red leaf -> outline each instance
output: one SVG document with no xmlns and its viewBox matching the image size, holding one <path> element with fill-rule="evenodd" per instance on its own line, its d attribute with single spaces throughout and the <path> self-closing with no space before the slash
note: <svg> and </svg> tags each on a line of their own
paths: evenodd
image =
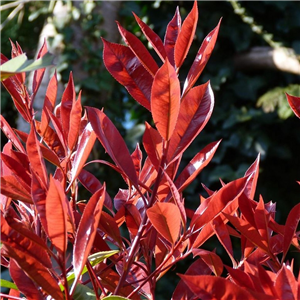
<svg viewBox="0 0 300 300">
<path fill-rule="evenodd" d="M 253 295 L 244 288 L 240 287 L 239 286 L 224 278 L 207 275 L 179 275 L 180 277 L 194 294 L 194 295 L 203 300 L 209 300 L 213 299 L 224 300 L 226 299 L 237 300 L 245 299 L 250 300 L 258 300 L 257 295 Z M 266 296 L 265 298 L 259 298 L 262 299 L 275 300 L 274 296 L 271 298 Z M 261 297 L 265 295 L 260 294 Z"/>
<path fill-rule="evenodd" d="M 75 92 L 75 88 L 73 79 L 72 72 L 70 74 L 68 83 L 66 88 L 64 92 L 63 92 L 60 109 L 60 116 L 63 134 L 66 140 L 67 138 L 69 133 L 71 129 L 70 126 L 70 117 L 73 104 L 75 101 L 75 96 L 76 98 Z"/>
<path fill-rule="evenodd" d="M 211 196 L 211 198 L 206 208 L 202 211 L 196 212 L 191 222 L 191 228 L 193 225 L 197 231 L 217 216 L 218 216 L 221 211 L 231 202 L 238 198 L 241 193 L 242 193 L 247 182 L 247 178 L 244 177 L 231 182 L 222 187 L 218 192 Z M 200 209 L 205 204 L 201 203 Z"/>
<path fill-rule="evenodd" d="M 35 172 L 40 179 L 43 185 L 46 187 L 48 186 L 48 178 L 47 171 L 43 157 L 41 151 L 39 141 L 37 140 L 36 133 L 35 129 L 33 124 L 32 123 L 30 132 L 27 139 L 26 146 L 27 153 L 30 164 L 31 170 L 31 172 Z"/>
<path fill-rule="evenodd" d="M 198 20 L 198 14 L 197 1 L 194 1 L 194 3 L 193 7 L 191 11 L 187 16 L 182 25 L 182 27 L 175 44 L 175 64 L 177 69 L 179 69 L 183 63 L 185 59 L 190 48 L 192 42 L 194 38 L 196 28 Z"/>
<path fill-rule="evenodd" d="M 49 123 L 49 116 L 46 111 L 54 112 L 53 111 L 55 105 L 57 94 L 58 81 L 57 80 L 57 75 L 56 70 L 50 81 L 47 88 L 43 107 L 41 118 L 41 132 L 43 137 L 45 131 L 47 130 Z"/>
<path fill-rule="evenodd" d="M 33 96 L 32 94 L 32 99 L 34 98 L 39 88 L 45 72 L 45 68 L 40 68 L 42 69 L 35 70 L 33 74 L 32 90 Z M 36 59 L 42 58 L 48 51 L 47 47 L 46 40 L 45 40 L 37 55 Z"/>
<path fill-rule="evenodd" d="M 286 223 L 284 227 L 284 231 L 283 250 L 283 256 L 282 260 L 283 262 L 286 255 L 294 237 L 300 220 L 300 203 L 295 206 L 292 209 L 289 213 L 288 217 L 287 218 Z"/>
<path fill-rule="evenodd" d="M 75 145 L 77 141 L 78 136 L 80 132 L 81 120 L 82 111 L 81 100 L 81 93 L 80 91 L 77 101 L 74 101 L 72 107 L 70 114 L 70 118 L 69 123 L 70 123 L 70 127 L 68 135 L 68 146 L 71 151 Z"/>
<path fill-rule="evenodd" d="M 151 162 L 156 169 L 159 167 L 162 154 L 162 138 L 158 131 L 153 128 L 146 122 L 145 123 L 145 131 L 143 137 L 143 145 L 146 152 Z"/>
<path fill-rule="evenodd" d="M 175 128 L 179 112 L 180 106 L 180 84 L 176 72 L 174 68 L 167 59 L 163 65 L 157 72 L 155 76 L 152 88 L 151 95 L 151 110 L 154 122 L 160 134 L 165 141 L 168 141 L 171 137 Z"/>
<path fill-rule="evenodd" d="M 196 299 L 194 294 L 188 287 L 184 282 L 183 280 L 180 280 L 172 296 L 172 300 L 192 300 Z M 199 258 L 191 264 L 185 274 L 186 275 L 194 275 L 192 276 L 199 275 L 211 275 L 212 271 L 211 270 L 205 262 L 200 258 Z"/>
<path fill-rule="evenodd" d="M 114 44 L 109 42 L 102 38 L 104 45 L 103 55 L 104 63 L 107 69 L 114 78 L 126 88 L 133 98 L 143 106 L 150 111 L 150 101 L 151 89 L 153 78 L 146 70 L 138 59 L 131 50 L 127 47 L 123 45 Z"/>
<path fill-rule="evenodd" d="M 176 179 L 175 184 L 179 191 L 180 192 L 182 192 L 196 177 L 212 159 L 221 141 L 217 141 L 219 142 L 214 142 L 209 144 L 194 157 L 183 170 L 180 174 L 178 178 Z"/>
<path fill-rule="evenodd" d="M 217 38 L 219 30 L 221 19 L 218 24 L 215 29 L 214 29 L 207 35 L 199 49 L 195 59 L 190 69 L 184 84 L 183 93 L 182 91 L 183 96 L 183 98 L 194 85 L 201 74 L 207 63 L 211 55 L 215 45 Z"/>
<path fill-rule="evenodd" d="M 174 54 L 176 41 L 178 37 L 179 33 L 181 29 L 181 19 L 179 11 L 179 9 L 177 6 L 174 16 L 170 22 L 168 23 L 164 40 L 164 44 L 168 59 L 172 66 L 175 68 L 175 59 Z"/>
<path fill-rule="evenodd" d="M 108 117 L 101 111 L 95 108 L 87 107 L 88 115 L 89 119 L 94 130 L 99 140 L 107 152 L 118 167 L 125 173 L 128 178 L 132 183 L 137 185 L 137 177 L 134 165 L 130 154 L 125 142 L 120 134 L 114 125 Z"/>
<path fill-rule="evenodd" d="M 298 299 L 298 284 L 296 279 L 290 267 L 289 267 L 284 264 L 280 270 L 277 274 L 277 276 L 275 282 L 275 288 L 279 297 L 279 299 L 296 300 Z"/>
<path fill-rule="evenodd" d="M 254 199 L 256 188 L 259 172 L 259 166 L 260 158 L 260 154 L 258 154 L 258 156 L 254 163 L 252 164 L 246 172 L 245 175 L 245 177 L 250 176 L 253 172 L 253 176 L 251 176 L 247 185 L 244 191 L 248 198 L 253 199 Z"/>
<path fill-rule="evenodd" d="M 99 190 L 91 197 L 86 206 L 79 224 L 74 244 L 73 253 L 73 262 L 75 278 L 71 290 L 74 291 L 74 289 L 80 276 L 92 248 L 98 225 L 102 211 L 104 201 L 105 197 L 105 184 L 100 190 Z"/>
<path fill-rule="evenodd" d="M 32 204 L 32 201 L 30 193 L 25 189 L 18 179 L 14 176 L 8 175 L 10 176 L 2 176 L 1 179 L 1 194 L 2 194 L 13 199 L 23 201 L 23 202 Z"/>
<path fill-rule="evenodd" d="M 96 139 L 96 135 L 90 123 L 88 123 L 79 137 L 78 144 L 74 160 L 72 164 L 71 174 L 71 179 L 69 184 L 69 188 L 73 183 L 76 178 L 77 180 L 77 178 L 90 154 L 91 151 L 94 145 Z"/>
<path fill-rule="evenodd" d="M 168 161 L 172 161 L 182 154 L 202 130 L 210 118 L 213 110 L 214 104 L 214 96 L 210 85 L 208 81 L 208 83 L 198 86 L 192 89 L 186 96 L 182 101 L 180 107 L 180 111 L 178 116 L 178 120 L 175 128 L 174 133 L 171 138 L 168 153 Z"/>
<path fill-rule="evenodd" d="M 24 272 L 39 286 L 47 293 L 52 296 L 56 300 L 63 300 L 64 298 L 63 294 L 61 291 L 57 282 L 51 274 L 49 270 L 39 262 L 39 260 L 35 258 L 28 254 L 28 253 L 25 249 L 21 250 L 4 245 L 6 246 L 2 246 L 3 255 L 15 259 L 17 263 Z"/>
<path fill-rule="evenodd" d="M 6 136 L 14 145 L 20 152 L 25 153 L 25 150 L 22 144 L 11 127 L 7 122 L 3 116 L 1 114 L 0 117 L 0 126 L 3 132 Z"/>
<path fill-rule="evenodd" d="M 65 253 L 67 246 L 67 216 L 66 214 L 67 210 L 67 206 L 66 202 L 68 201 L 64 192 L 64 190 L 60 183 L 51 176 L 50 177 L 50 184 L 46 200 L 46 215 L 47 229 L 47 233 L 53 244 L 60 253 L 63 254 Z"/>
<path fill-rule="evenodd" d="M 201 249 L 193 249 L 192 254 L 193 252 L 194 257 L 198 255 L 202 258 L 202 259 L 209 267 L 213 273 L 217 276 L 221 276 L 221 275 L 223 271 L 223 263 L 221 259 L 216 253 L 209 251 Z"/>
<path fill-rule="evenodd" d="M 300 97 L 293 96 L 286 93 L 286 96 L 290 106 L 294 113 L 299 119 L 300 117 Z"/>
<path fill-rule="evenodd" d="M 142 160 L 142 150 L 141 152 L 138 142 L 134 151 L 131 155 L 136 172 L 137 176 L 138 178 L 139 176 L 139 174 L 141 170 Z"/>
<path fill-rule="evenodd" d="M 147 25 L 134 13 L 133 14 L 137 22 L 143 33 L 151 44 L 153 48 L 159 56 L 163 62 L 164 62 L 167 55 L 165 50 L 164 45 L 160 37 Z"/>
<path fill-rule="evenodd" d="M 78 179 L 83 186 L 89 191 L 93 194 L 97 192 L 101 187 L 102 189 L 102 185 L 100 182 L 94 175 L 87 171 L 83 169 L 82 169 L 79 175 L 78 174 Z M 105 193 L 105 197 L 104 206 L 110 210 L 111 212 L 113 211 L 112 202 L 112 201 L 108 193 L 106 191 Z"/>
<path fill-rule="evenodd" d="M 14 259 L 10 259 L 9 271 L 12 279 L 14 283 L 15 283 L 20 291 L 29 299 L 43 300 L 44 298 L 33 282 L 23 271 L 18 265 Z"/>
<path fill-rule="evenodd" d="M 146 48 L 143 44 L 136 36 L 125 29 L 117 22 L 118 27 L 119 31 L 122 36 L 125 43 L 129 46 L 131 50 L 134 54 L 139 60 L 147 71 L 154 77 L 158 69 L 158 67 L 155 61 Z"/>
<path fill-rule="evenodd" d="M 180 212 L 178 208 L 175 204 L 171 203 L 162 202 L 158 202 L 151 207 L 147 210 L 147 215 L 155 229 L 167 240 L 173 245 L 174 245 L 179 235 L 180 231 L 180 227 L 181 219 Z"/>
</svg>

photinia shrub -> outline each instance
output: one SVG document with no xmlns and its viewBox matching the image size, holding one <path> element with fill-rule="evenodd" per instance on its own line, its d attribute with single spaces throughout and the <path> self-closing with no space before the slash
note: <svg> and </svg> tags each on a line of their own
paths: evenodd
<svg viewBox="0 0 300 300">
<path fill-rule="evenodd" d="M 293 261 L 285 261 L 290 247 L 299 252 L 299 235 L 300 203 L 290 211 L 285 224 L 278 224 L 275 220 L 276 207 L 274 203 L 264 203 L 262 196 L 254 200 L 259 171 L 259 156 L 242 177 L 228 183 L 221 182 L 219 190 L 213 191 L 206 187 L 207 197 L 200 196 L 197 209 L 193 210 L 186 205 L 183 193 L 201 171 L 211 161 L 221 141 L 214 141 L 198 152 L 188 164 L 179 168 L 183 154 L 207 123 L 214 108 L 214 96 L 209 82 L 195 86 L 211 55 L 217 39 L 220 23 L 205 38 L 182 85 L 178 78 L 195 33 L 198 18 L 197 1 L 183 23 L 178 9 L 169 23 L 163 40 L 138 17 L 134 15 L 138 25 L 158 56 L 154 58 L 138 38 L 118 24 L 118 28 L 126 45 L 112 43 L 104 39 L 103 57 L 106 68 L 117 81 L 125 87 L 134 99 L 151 112 L 153 123 L 146 123 L 141 145 L 137 144 L 135 150 L 130 153 L 121 135 L 103 110 L 92 107 L 82 107 L 80 93 L 76 95 L 72 74 L 60 101 L 56 106 L 57 78 L 55 73 L 48 85 L 40 120 L 36 118 L 33 103 L 46 69 L 35 69 L 31 88 L 25 85 L 26 73 L 19 73 L 4 80 L 3 84 L 11 96 L 17 110 L 30 125 L 30 133 L 14 129 L 1 115 L 1 129 L 8 139 L 2 150 L 1 165 L 1 264 L 9 270 L 13 283 L 1 279 L 1 285 L 10 288 L 8 295 L 0 294 L 3 299 L 123 299 L 155 299 L 156 282 L 181 261 L 192 255 L 194 259 L 184 274 L 178 274 L 180 279 L 171 299 L 300 299 L 300 276 L 296 277 L 293 271 Z M 100 182 L 85 166 L 91 163 L 104 164 L 122 177 L 127 186 L 113 195 L 108 195 L 105 182 Z M 231 265 L 226 265 L 215 251 L 209 251 L 202 245 L 212 237 L 217 239 L 231 261 Z M 112 160 L 87 160 L 97 138 Z M 295 114 L 300 118 L 300 98 L 286 95 Z M 12 58 L 23 55 L 20 45 L 12 43 Z M 87 201 L 81 198 L 80 190 L 87 190 L 91 195 Z M 45 43 L 38 53 L 38 60 L 48 52 Z M 233 239 L 240 241 L 238 252 L 233 245 Z M 9 60 L 1 54 L 1 65 Z"/>
</svg>

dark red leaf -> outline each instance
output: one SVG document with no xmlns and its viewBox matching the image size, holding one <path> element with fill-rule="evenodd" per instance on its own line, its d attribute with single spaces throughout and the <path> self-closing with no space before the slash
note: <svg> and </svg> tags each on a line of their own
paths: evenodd
<svg viewBox="0 0 300 300">
<path fill-rule="evenodd" d="M 280 270 L 277 274 L 277 276 L 274 284 L 278 295 L 280 299 L 298 300 L 298 290 L 299 288 L 298 283 L 290 267 L 283 264 L 282 268 Z"/>
<path fill-rule="evenodd" d="M 166 60 L 162 67 L 158 71 L 155 76 L 152 88 L 151 95 L 151 110 L 154 122 L 160 134 L 165 141 L 168 141 L 171 137 L 175 128 L 179 112 L 180 106 L 180 84 L 176 72 L 174 68 L 167 59 Z"/>
<path fill-rule="evenodd" d="M 48 186 L 48 178 L 47 171 L 40 147 L 40 144 L 37 138 L 35 129 L 33 124 L 32 123 L 30 132 L 27 139 L 26 146 L 27 153 L 30 164 L 31 170 L 31 172 L 35 172 L 40 179 L 43 185 L 46 187 Z"/>
<path fill-rule="evenodd" d="M 175 184 L 179 191 L 180 192 L 181 192 L 189 185 L 211 160 L 213 157 L 221 141 L 217 141 L 219 142 L 214 142 L 209 144 L 194 157 L 183 170 L 180 174 L 178 178 L 176 179 Z"/>
<path fill-rule="evenodd" d="M 183 96 L 183 98 L 194 85 L 201 74 L 207 63 L 211 55 L 215 45 L 217 38 L 221 20 L 220 20 L 218 24 L 215 29 L 214 29 L 207 35 L 199 49 L 195 59 L 190 69 L 184 84 L 183 93 L 182 91 Z"/>
<path fill-rule="evenodd" d="M 102 211 L 104 201 L 105 197 L 105 184 L 103 187 L 94 194 L 89 200 L 85 208 L 80 222 L 78 227 L 73 250 L 73 262 L 75 277 L 71 290 L 74 291 L 74 289 L 80 276 L 92 248 L 98 225 Z"/>
<path fill-rule="evenodd" d="M 57 94 L 58 83 L 57 79 L 57 75 L 56 70 L 50 81 L 47 88 L 43 107 L 41 118 L 41 132 L 43 137 L 45 131 L 47 130 L 49 123 L 49 116 L 46 111 L 54 112 L 53 111 L 55 105 Z"/>
<path fill-rule="evenodd" d="M 248 198 L 253 199 L 254 199 L 256 188 L 259 172 L 259 167 L 260 157 L 260 153 L 254 163 L 250 166 L 248 170 L 246 171 L 245 176 L 250 176 L 253 172 L 253 174 L 250 178 L 248 184 L 245 189 L 244 192 L 247 196 Z"/>
<path fill-rule="evenodd" d="M 180 231 L 180 227 L 181 219 L 180 212 L 178 208 L 175 204 L 171 203 L 162 202 L 158 202 L 151 207 L 147 210 L 147 215 L 155 229 L 167 240 L 173 245 L 175 244 L 179 235 Z"/>
<path fill-rule="evenodd" d="M 61 254 L 65 253 L 67 246 L 67 206 L 66 202 L 68 201 L 64 192 L 64 190 L 60 183 L 51 176 L 50 177 L 50 184 L 46 200 L 46 211 L 47 233 L 52 243 Z"/>
<path fill-rule="evenodd" d="M 111 43 L 102 38 L 104 45 L 103 55 L 104 63 L 107 69 L 114 78 L 126 88 L 133 98 L 143 106 L 150 111 L 150 101 L 151 89 L 153 78 L 150 74 L 143 66 L 139 60 L 129 48 L 123 45 Z"/>
<path fill-rule="evenodd" d="M 3 251 L 3 255 L 14 259 L 23 271 L 39 286 L 48 294 L 52 296 L 56 300 L 63 300 L 64 297 L 56 280 L 51 274 L 49 270 L 39 262 L 39 259 L 37 259 L 28 254 L 28 253 L 25 249 L 21 250 L 4 245 L 2 249 Z"/>
<path fill-rule="evenodd" d="M 130 233 L 133 237 L 137 235 L 140 226 L 141 220 L 141 216 L 136 206 L 132 204 L 127 204 L 125 207 L 126 211 L 125 213 L 125 217 L 126 225 Z"/>
<path fill-rule="evenodd" d="M 169 162 L 175 159 L 184 152 L 196 137 L 202 130 L 210 118 L 213 110 L 214 104 L 214 96 L 209 82 L 204 84 L 196 87 L 191 90 L 182 101 L 180 107 L 180 111 L 178 116 L 178 120 L 175 128 L 174 133 L 171 138 L 168 153 L 168 158 L 167 158 Z"/>
<path fill-rule="evenodd" d="M 294 113 L 299 119 L 300 117 L 300 97 L 293 96 L 286 93 L 286 96 L 290 106 Z"/>
<path fill-rule="evenodd" d="M 75 88 L 73 79 L 72 72 L 70 74 L 68 83 L 66 88 L 64 92 L 63 92 L 60 109 L 60 116 L 63 134 L 66 140 L 71 129 L 70 128 L 70 117 L 73 104 L 74 103 L 76 99 L 74 98 L 76 97 L 75 92 Z"/>
<path fill-rule="evenodd" d="M 162 154 L 162 138 L 158 131 L 153 128 L 146 122 L 145 123 L 145 131 L 143 137 L 143 145 L 146 152 L 151 162 L 156 169 L 159 167 Z"/>
<path fill-rule="evenodd" d="M 138 142 L 134 151 L 131 155 L 134 165 L 136 172 L 138 178 L 139 176 L 139 174 L 141 170 L 142 162 L 142 150 L 141 152 Z"/>
<path fill-rule="evenodd" d="M 283 256 L 282 261 L 285 257 L 291 244 L 298 226 L 300 219 L 300 203 L 298 204 L 292 208 L 288 215 L 285 226 L 284 227 L 284 231 L 283 250 Z"/>
<path fill-rule="evenodd" d="M 0 115 L 0 125 L 3 132 L 5 134 L 9 141 L 11 141 L 14 145 L 20 152 L 25 153 L 25 150 L 22 144 L 16 135 L 14 131 L 2 115 Z"/>
<path fill-rule="evenodd" d="M 183 63 L 186 57 L 191 45 L 194 38 L 195 33 L 198 20 L 198 12 L 197 1 L 194 1 L 194 3 L 193 7 L 191 11 L 187 16 L 182 25 L 182 27 L 175 44 L 175 61 L 176 69 L 179 69 Z"/>
<path fill-rule="evenodd" d="M 160 37 L 147 25 L 134 13 L 133 14 L 137 22 L 143 33 L 151 44 L 153 48 L 159 56 L 163 62 L 164 62 L 167 55 L 165 50 L 164 45 Z"/>
<path fill-rule="evenodd" d="M 75 145 L 77 141 L 78 136 L 80 132 L 81 120 L 82 111 L 81 100 L 81 93 L 80 91 L 77 101 L 74 101 L 72 107 L 70 114 L 70 118 L 69 123 L 70 124 L 68 136 L 68 146 L 71 151 Z"/>
<path fill-rule="evenodd" d="M 114 125 L 108 117 L 101 111 L 95 108 L 87 107 L 88 115 L 89 119 L 94 130 L 99 140 L 107 152 L 118 167 L 125 173 L 128 178 L 133 184 L 137 185 L 137 177 L 134 165 L 130 154 L 125 142 L 120 134 Z"/>
<path fill-rule="evenodd" d="M 164 45 L 168 59 L 172 66 L 175 68 L 175 55 L 174 57 L 175 46 L 179 33 L 181 29 L 181 19 L 179 11 L 179 9 L 177 6 L 174 16 L 170 22 L 168 24 L 166 29 L 166 33 L 164 39 Z"/>
<path fill-rule="evenodd" d="M 31 96 L 34 98 L 39 88 L 45 72 L 45 68 L 41 68 L 34 71 L 33 75 L 32 90 L 33 95 Z M 37 55 L 36 59 L 39 59 L 43 57 L 48 51 L 46 41 L 45 39 L 44 42 Z"/>
<path fill-rule="evenodd" d="M 40 291 L 37 288 L 33 282 L 24 272 L 18 265 L 16 261 L 14 259 L 10 259 L 9 271 L 12 279 L 13 281 L 17 286 L 20 291 L 29 299 L 43 300 L 44 298 Z"/>
<path fill-rule="evenodd" d="M 134 54 L 139 60 L 147 71 L 154 77 L 158 69 L 158 68 L 157 64 L 149 52 L 143 44 L 136 36 L 125 29 L 117 22 L 119 31 L 122 36 L 125 43 L 129 46 L 131 50 Z"/>
<path fill-rule="evenodd" d="M 221 276 L 221 275 L 223 271 L 223 263 L 221 259 L 216 253 L 209 251 L 201 249 L 193 249 L 192 254 L 193 252 L 194 257 L 198 255 L 202 258 L 202 260 L 206 263 L 213 273 L 217 276 Z"/>
<path fill-rule="evenodd" d="M 27 191 L 16 177 L 11 175 L 7 175 L 9 176 L 2 176 L 0 180 L 1 180 L 1 194 L 14 199 L 14 200 L 18 200 L 23 201 L 23 202 L 32 204 L 31 194 Z"/>
<path fill-rule="evenodd" d="M 275 297 L 265 296 L 263 294 L 251 293 L 245 289 L 224 278 L 207 275 L 179 275 L 180 277 L 194 294 L 198 298 L 202 300 L 220 299 L 221 300 L 229 299 L 234 300 L 239 300 L 243 299 L 252 300 L 262 299 L 269 300 L 275 300 Z M 259 296 L 264 298 L 256 298 Z"/>
<path fill-rule="evenodd" d="M 88 158 L 93 147 L 96 139 L 96 135 L 90 123 L 88 123 L 79 137 L 78 144 L 74 160 L 73 159 L 72 165 L 71 174 L 70 172 L 71 177 L 69 185 L 70 186 L 72 185 L 75 179 L 77 179 L 78 175 L 81 171 Z"/>
</svg>

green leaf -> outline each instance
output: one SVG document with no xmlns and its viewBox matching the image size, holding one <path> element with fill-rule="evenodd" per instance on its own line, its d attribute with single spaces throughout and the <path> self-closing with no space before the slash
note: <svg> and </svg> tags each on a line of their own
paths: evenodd
<svg viewBox="0 0 300 300">
<path fill-rule="evenodd" d="M 129 300 L 131 299 L 119 296 L 108 296 L 101 299 L 104 300 Z"/>
<path fill-rule="evenodd" d="M 35 60 L 28 60 L 27 57 L 25 53 L 11 59 L 0 66 L 1 77 L 1 81 L 2 81 L 18 73 L 34 71 L 35 70 L 44 68 L 48 66 L 53 65 L 53 56 L 51 53 L 47 52 L 44 56 L 39 59 Z"/>
<path fill-rule="evenodd" d="M 2 279 L 1 278 L 0 283 L 1 287 L 6 288 L 13 289 L 18 291 L 18 287 L 13 283 L 9 281 Z"/>
<path fill-rule="evenodd" d="M 73 299 L 76 300 L 92 300 L 96 299 L 96 296 L 94 291 L 86 286 L 81 284 L 77 284 L 73 295 Z"/>
</svg>

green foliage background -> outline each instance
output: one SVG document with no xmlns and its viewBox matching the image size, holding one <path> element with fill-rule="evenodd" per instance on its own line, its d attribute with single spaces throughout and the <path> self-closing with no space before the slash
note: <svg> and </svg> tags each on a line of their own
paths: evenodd
<svg viewBox="0 0 300 300">
<path fill-rule="evenodd" d="M 244 16 L 244 21 L 234 10 L 229 1 L 198 1 L 199 19 L 195 39 L 183 69 L 183 76 L 187 73 L 204 38 L 217 24 L 222 16 L 222 21 L 217 43 L 209 62 L 199 80 L 199 84 L 210 80 L 215 94 L 215 108 L 211 119 L 204 130 L 187 151 L 184 159 L 186 163 L 210 141 L 223 140 L 212 162 L 186 192 L 186 198 L 189 206 L 199 202 L 199 193 L 206 196 L 202 183 L 212 190 L 220 188 L 219 178 L 226 182 L 240 177 L 254 161 L 260 152 L 261 156 L 260 173 L 256 199 L 261 193 L 265 202 L 277 202 L 278 222 L 284 222 L 289 211 L 299 200 L 300 188 L 296 181 L 300 179 L 300 121 L 291 113 L 283 92 L 287 92 L 300 97 L 300 76 L 273 70 L 260 70 L 248 72 L 238 71 L 234 64 L 234 56 L 257 46 L 268 46 L 268 40 L 293 49 L 300 56 L 300 3 L 296 1 L 245 1 L 239 2 L 245 10 L 238 11 Z M 82 59 L 82 66 L 89 77 L 78 80 L 77 73 L 73 73 L 77 89 L 83 89 L 84 104 L 101 108 L 102 106 L 118 127 L 131 148 L 140 137 L 139 126 L 151 116 L 131 98 L 123 87 L 114 81 L 108 72 L 103 69 L 101 36 L 106 36 L 101 29 L 101 24 L 106 16 L 95 13 L 95 8 L 88 10 L 84 9 L 84 5 L 91 3 L 96 6 L 102 2 L 83 1 L 81 10 L 74 8 L 70 17 L 63 25 L 57 25 L 57 30 L 64 38 L 64 51 L 59 65 L 62 81 L 66 83 L 73 64 Z M 193 5 L 193 1 L 123 1 L 118 20 L 125 28 L 141 37 L 140 31 L 131 13 L 133 11 L 157 32 L 163 39 L 166 26 L 173 16 L 177 5 L 179 6 L 183 20 Z M 10 57 L 10 47 L 8 38 L 19 42 L 30 59 L 35 53 L 39 33 L 46 19 L 51 13 L 48 8 L 49 2 L 33 1 L 25 5 L 23 21 L 18 24 L 16 18 L 9 22 L 1 33 L 2 53 Z M 102 180 L 108 182 L 112 197 L 122 183 L 116 177 L 114 173 L 101 166 L 96 166 L 95 172 Z M 1 105 L 3 115 L 11 121 L 16 115 L 7 96 L 3 90 Z M 79 24 L 84 33 L 81 48 L 74 48 L 72 41 L 75 33 L 71 27 L 72 22 Z M 250 28 L 255 24 L 262 25 L 262 34 L 258 34 Z M 104 93 L 109 96 L 105 103 L 98 97 Z M 1 11 L 2 21 L 7 17 L 9 11 Z M 101 154 L 93 153 L 104 157 L 103 150 L 99 147 Z M 158 288 L 165 286 L 163 282 Z"/>
</svg>

